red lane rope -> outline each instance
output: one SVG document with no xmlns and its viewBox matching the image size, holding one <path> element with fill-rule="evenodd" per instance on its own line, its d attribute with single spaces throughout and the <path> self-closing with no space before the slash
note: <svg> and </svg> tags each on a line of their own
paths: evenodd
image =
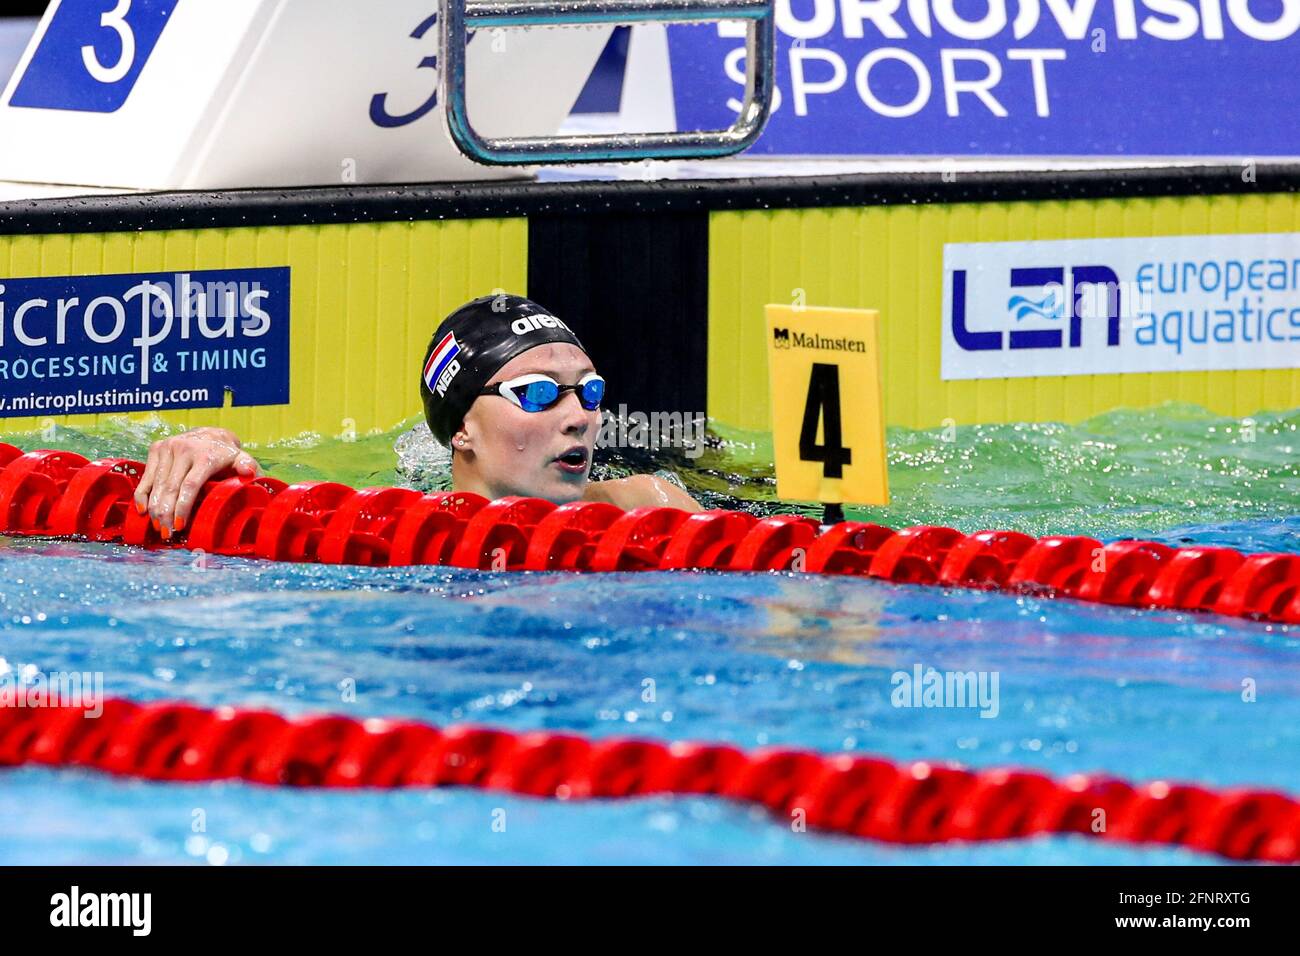
<svg viewBox="0 0 1300 956">
<path fill-rule="evenodd" d="M 0 533 L 83 537 L 152 548 L 183 548 L 269 560 L 374 565 L 440 564 L 487 570 L 615 571 L 698 568 L 753 571 L 782 570 L 875 577 L 895 582 L 1017 591 L 1134 607 L 1210 612 L 1285 623 L 1300 623 L 1300 554 L 1246 554 L 1220 547 L 1173 548 L 1154 542 L 1127 540 L 1104 545 L 1087 536 L 1032 537 L 1018 532 L 993 530 L 967 535 L 947 527 L 917 526 L 896 531 L 874 524 L 846 521 L 823 529 L 811 518 L 783 514 L 759 520 L 748 513 L 718 510 L 692 514 L 669 508 L 640 508 L 625 512 L 607 503 L 578 502 L 561 506 L 540 499 L 515 497 L 490 501 L 471 493 L 424 493 L 398 488 L 353 489 L 334 482 L 285 483 L 277 479 L 218 475 L 201 489 L 189 527 L 165 540 L 147 517 L 136 513 L 132 498 L 144 465 L 129 459 L 106 458 L 91 462 L 76 453 L 48 450 L 28 452 L 0 443 Z"/>
<path fill-rule="evenodd" d="M 237 779 L 273 786 L 340 788 L 464 786 L 566 800 L 664 795 L 712 795 L 764 807 L 789 823 L 885 842 L 910 844 L 998 840 L 1076 833 L 1111 842 L 1173 845 L 1241 860 L 1300 863 L 1300 802 L 1282 793 L 1245 789 L 1223 790 L 1159 781 L 1136 785 L 1107 776 L 1073 775 L 1060 781 L 1033 771 L 1007 769 L 973 770 L 925 762 L 897 763 L 881 758 L 772 748 L 747 752 L 724 744 L 659 742 L 624 738 L 594 741 L 569 733 L 512 731 L 475 726 L 434 727 L 423 723 L 329 716 L 288 719 L 270 712 L 222 707 L 215 711 L 179 703 L 141 704 L 110 698 L 97 718 L 80 708 L 0 706 L 0 766 L 37 765 L 95 770 L 158 781 L 190 782 Z"/>
</svg>

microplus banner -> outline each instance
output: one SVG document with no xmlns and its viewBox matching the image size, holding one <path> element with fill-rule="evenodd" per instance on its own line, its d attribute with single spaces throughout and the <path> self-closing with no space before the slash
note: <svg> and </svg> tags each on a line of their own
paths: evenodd
<svg viewBox="0 0 1300 956">
<path fill-rule="evenodd" d="M 945 380 L 1146 372 L 1300 368 L 1300 233 L 946 244 L 940 376 Z"/>
<path fill-rule="evenodd" d="M 1188 155 L 1240 158 L 1300 155 L 1300 0 L 776 0 L 778 91 L 770 123 L 751 152 L 793 155 Z M 670 57 L 679 130 L 727 127 L 735 118 L 744 92 L 744 26 L 736 23 L 670 27 Z"/>
<path fill-rule="evenodd" d="M 287 404 L 289 400 L 289 267 L 157 273 L 0 279 L 0 418 L 11 417 L 221 407 L 228 389 L 234 406 Z"/>
</svg>

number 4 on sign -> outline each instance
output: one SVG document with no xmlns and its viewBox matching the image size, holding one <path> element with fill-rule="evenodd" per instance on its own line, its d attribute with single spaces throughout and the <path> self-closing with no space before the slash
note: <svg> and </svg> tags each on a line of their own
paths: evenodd
<svg viewBox="0 0 1300 956">
<path fill-rule="evenodd" d="M 778 497 L 795 501 L 832 503 L 887 504 L 888 496 L 877 311 L 782 305 L 766 306 L 770 398 Z"/>
<path fill-rule="evenodd" d="M 843 478 L 843 466 L 852 463 L 852 452 L 842 442 L 839 366 L 831 364 L 813 363 L 810 377 L 799 444 L 800 460 L 823 463 L 823 476 L 829 478 Z M 823 424 L 823 442 L 818 445 L 817 440 L 819 422 Z"/>
</svg>

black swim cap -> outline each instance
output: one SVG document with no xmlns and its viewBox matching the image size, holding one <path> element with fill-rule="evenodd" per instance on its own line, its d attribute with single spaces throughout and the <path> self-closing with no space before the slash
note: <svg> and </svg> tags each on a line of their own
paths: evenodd
<svg viewBox="0 0 1300 956">
<path fill-rule="evenodd" d="M 430 431 L 441 444 L 450 446 L 451 435 L 458 429 L 470 407 L 493 375 L 514 357 L 536 346 L 553 343 L 570 343 L 582 349 L 580 341 L 564 323 L 539 305 L 521 296 L 502 294 L 478 298 L 457 309 L 439 325 L 429 344 L 422 367 L 420 390 Z"/>
</svg>

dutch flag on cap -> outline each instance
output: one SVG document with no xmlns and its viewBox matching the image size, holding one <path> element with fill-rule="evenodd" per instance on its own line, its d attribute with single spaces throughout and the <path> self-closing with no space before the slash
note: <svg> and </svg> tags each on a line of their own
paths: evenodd
<svg viewBox="0 0 1300 956">
<path fill-rule="evenodd" d="M 448 332 L 433 350 L 424 369 L 423 377 L 428 388 L 433 391 L 436 383 L 447 366 L 458 354 L 460 349 L 453 332 Z"/>
</svg>

